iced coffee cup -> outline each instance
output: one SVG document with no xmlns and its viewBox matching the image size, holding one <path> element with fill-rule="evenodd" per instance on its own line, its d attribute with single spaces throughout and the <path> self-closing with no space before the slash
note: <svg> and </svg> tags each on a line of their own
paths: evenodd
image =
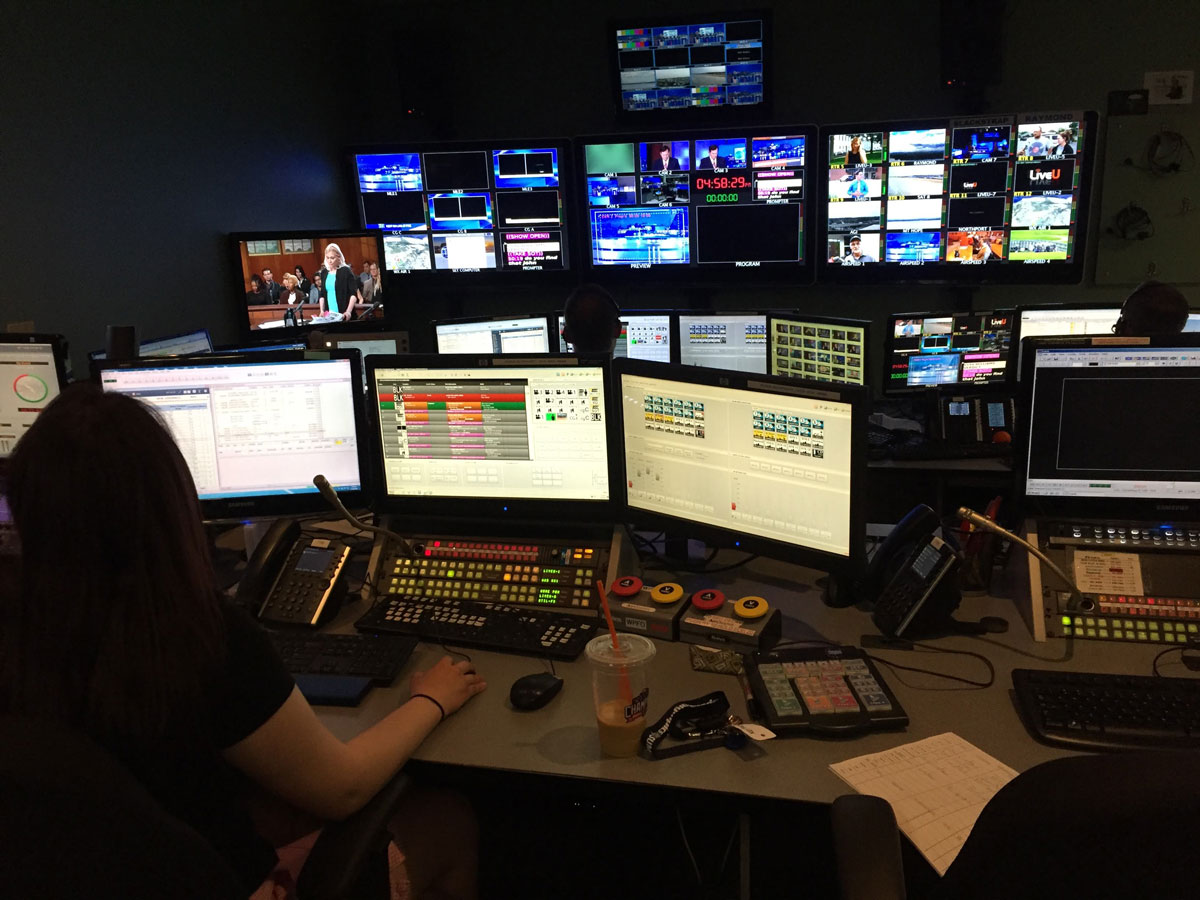
<svg viewBox="0 0 1200 900">
<path fill-rule="evenodd" d="M 601 749 L 606 756 L 629 757 L 636 755 L 641 734 L 647 726 L 646 716 L 648 696 L 647 671 L 657 649 L 650 639 L 637 635 L 621 633 L 617 635 L 618 647 L 614 648 L 611 635 L 606 633 L 592 639 L 586 646 L 586 654 L 592 668 L 593 694 Z"/>
</svg>

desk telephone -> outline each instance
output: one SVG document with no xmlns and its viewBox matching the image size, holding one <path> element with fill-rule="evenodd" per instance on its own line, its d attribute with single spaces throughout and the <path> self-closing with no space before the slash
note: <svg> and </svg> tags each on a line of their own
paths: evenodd
<svg viewBox="0 0 1200 900">
<path fill-rule="evenodd" d="M 236 602 L 267 623 L 316 627 L 335 613 L 345 592 L 343 575 L 350 547 L 336 538 L 302 536 L 298 521 L 282 517 L 273 523 L 252 553 L 236 593 Z"/>
</svg>

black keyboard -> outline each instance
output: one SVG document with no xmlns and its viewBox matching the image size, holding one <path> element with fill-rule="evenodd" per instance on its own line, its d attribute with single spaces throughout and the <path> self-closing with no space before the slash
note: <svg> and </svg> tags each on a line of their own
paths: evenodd
<svg viewBox="0 0 1200 900">
<path fill-rule="evenodd" d="M 937 441 L 924 442 L 893 445 L 887 451 L 887 456 L 896 460 L 944 460 L 967 459 L 1012 459 L 1012 444 L 979 442 L 962 444 Z"/>
<path fill-rule="evenodd" d="M 1177 748 L 1200 749 L 1200 678 L 1181 678 L 1068 672 L 1047 670 L 1014 669 L 1012 675 L 1017 705 L 1027 726 L 1037 739 L 1048 744 L 1083 750 L 1129 750 L 1153 748 Z"/>
<path fill-rule="evenodd" d="M 368 678 L 379 684 L 390 684 L 411 655 L 417 643 L 416 638 L 373 634 L 339 634 L 284 632 L 269 632 L 270 638 L 288 670 L 293 675 L 319 674 Z"/>
</svg>

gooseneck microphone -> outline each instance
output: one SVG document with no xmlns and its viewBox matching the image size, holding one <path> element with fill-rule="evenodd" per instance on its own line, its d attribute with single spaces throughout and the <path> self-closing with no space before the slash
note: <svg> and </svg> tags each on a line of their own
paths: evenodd
<svg viewBox="0 0 1200 900">
<path fill-rule="evenodd" d="M 363 523 L 346 509 L 332 486 L 322 473 L 313 477 L 313 483 L 327 502 L 337 510 L 344 519 L 359 530 L 382 535 L 393 539 L 399 544 L 405 554 L 410 558 L 416 555 L 408 541 L 404 537 L 393 531 Z"/>
<path fill-rule="evenodd" d="M 958 516 L 977 528 L 993 532 L 1017 543 L 1041 561 L 1067 584 L 1071 591 L 1071 597 L 1067 608 L 1072 611 L 1076 610 L 1089 611 L 1095 607 L 1094 601 L 1083 598 L 1073 579 L 1068 577 L 1062 569 L 1037 548 L 1025 540 L 986 517 L 966 507 L 960 507 L 957 511 Z"/>
</svg>

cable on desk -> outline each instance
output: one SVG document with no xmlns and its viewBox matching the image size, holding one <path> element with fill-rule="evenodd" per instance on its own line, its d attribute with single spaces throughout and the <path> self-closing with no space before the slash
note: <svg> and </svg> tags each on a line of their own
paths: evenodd
<svg viewBox="0 0 1200 900">
<path fill-rule="evenodd" d="M 928 644 L 917 642 L 910 642 L 911 648 L 934 652 L 968 656 L 980 660 L 988 670 L 988 678 L 985 682 L 937 671 L 904 665 L 878 657 L 873 654 L 865 654 L 872 660 L 893 669 L 929 675 L 965 684 L 980 689 L 990 687 L 995 683 L 995 666 L 985 655 L 972 651 L 960 650 L 938 647 Z M 907 649 L 897 643 L 896 650 Z"/>
</svg>

